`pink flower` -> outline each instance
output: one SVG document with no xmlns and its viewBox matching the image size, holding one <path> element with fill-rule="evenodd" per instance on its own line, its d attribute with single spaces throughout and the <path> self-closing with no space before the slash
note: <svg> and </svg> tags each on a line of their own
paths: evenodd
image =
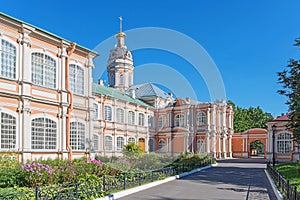
<svg viewBox="0 0 300 200">
<path fill-rule="evenodd" d="M 21 166 L 21 170 L 25 170 L 23 169 L 25 168 L 23 164 Z"/>
</svg>

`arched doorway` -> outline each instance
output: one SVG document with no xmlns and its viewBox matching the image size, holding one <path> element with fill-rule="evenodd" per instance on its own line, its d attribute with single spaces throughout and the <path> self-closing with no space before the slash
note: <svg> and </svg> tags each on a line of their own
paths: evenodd
<svg viewBox="0 0 300 200">
<path fill-rule="evenodd" d="M 264 143 L 260 140 L 255 140 L 251 142 L 250 145 L 250 156 L 264 157 L 265 153 L 265 147 Z"/>
<path fill-rule="evenodd" d="M 139 144 L 140 148 L 144 151 L 142 152 L 145 152 L 145 139 L 143 138 L 139 138 Z"/>
</svg>

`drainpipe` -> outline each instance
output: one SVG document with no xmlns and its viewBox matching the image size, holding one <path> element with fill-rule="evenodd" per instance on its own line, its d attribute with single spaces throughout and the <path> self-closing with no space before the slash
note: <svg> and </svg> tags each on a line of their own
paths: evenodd
<svg viewBox="0 0 300 200">
<path fill-rule="evenodd" d="M 102 131 L 103 135 L 102 143 L 104 152 L 104 156 L 106 155 L 105 140 L 106 125 L 105 114 L 105 102 L 107 98 L 107 97 L 105 94 L 102 102 L 102 121 L 104 122 L 103 133 Z"/>
<path fill-rule="evenodd" d="M 66 63 L 65 78 L 66 78 L 65 80 L 66 90 L 68 94 L 68 101 L 69 105 L 67 109 L 66 128 L 66 147 L 68 151 L 68 159 L 71 160 L 72 160 L 72 149 L 70 145 L 70 115 L 72 111 L 73 103 L 73 95 L 71 91 L 70 92 L 69 81 L 69 66 L 70 58 L 74 51 L 76 46 L 76 43 L 72 42 L 70 46 L 70 50 L 67 51 Z"/>
</svg>

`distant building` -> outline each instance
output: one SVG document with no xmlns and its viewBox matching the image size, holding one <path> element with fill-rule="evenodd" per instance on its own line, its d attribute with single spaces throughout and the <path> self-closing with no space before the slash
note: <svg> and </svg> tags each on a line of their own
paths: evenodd
<svg viewBox="0 0 300 200">
<path fill-rule="evenodd" d="M 299 148 L 298 144 L 294 141 L 293 135 L 293 131 L 287 128 L 287 125 L 289 121 L 289 114 L 285 114 L 285 115 L 280 116 L 273 120 L 267 123 L 268 129 L 268 134 L 267 138 L 269 142 L 268 141 L 267 148 L 267 157 L 266 155 L 267 160 L 268 160 L 272 161 L 273 155 L 273 137 L 272 139 L 273 133 L 272 126 L 275 125 L 276 127 L 274 134 L 275 132 L 275 147 L 274 145 L 275 153 L 275 160 L 278 161 L 297 161 L 299 158 Z"/>
</svg>

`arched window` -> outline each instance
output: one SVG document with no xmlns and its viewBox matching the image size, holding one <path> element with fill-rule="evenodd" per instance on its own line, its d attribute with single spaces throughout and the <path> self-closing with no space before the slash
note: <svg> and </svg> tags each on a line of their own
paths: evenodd
<svg viewBox="0 0 300 200">
<path fill-rule="evenodd" d="M 95 134 L 93 136 L 94 147 L 92 148 L 96 151 L 100 150 L 99 149 L 99 135 Z"/>
<path fill-rule="evenodd" d="M 177 114 L 175 117 L 174 122 L 174 126 L 177 127 L 184 127 L 185 125 L 185 118 L 183 114 Z"/>
<path fill-rule="evenodd" d="M 1 149 L 15 149 L 16 147 L 16 118 L 13 116 L 4 112 L 1 112 L 1 136 L 0 134 L 1 140 Z"/>
<path fill-rule="evenodd" d="M 166 150 L 165 145 L 166 147 L 165 142 L 164 140 L 159 140 L 158 147 L 158 151 L 161 152 L 165 152 Z"/>
<path fill-rule="evenodd" d="M 207 117 L 205 113 L 203 112 L 198 112 L 197 115 L 197 126 L 200 126 L 208 124 L 207 123 Z"/>
<path fill-rule="evenodd" d="M 11 43 L 3 39 L 1 39 L 0 52 L 0 76 L 3 77 L 12 79 L 16 79 L 16 47 Z"/>
<path fill-rule="evenodd" d="M 105 105 L 104 109 L 105 113 L 104 112 L 105 116 L 105 120 L 110 121 L 112 121 L 112 108 L 110 106 L 106 105 Z"/>
<path fill-rule="evenodd" d="M 166 126 L 166 120 L 165 116 L 159 116 L 158 123 L 158 128 L 162 128 Z"/>
<path fill-rule="evenodd" d="M 117 151 L 120 152 L 121 152 L 124 146 L 124 138 L 120 136 L 118 137 L 117 138 Z"/>
<path fill-rule="evenodd" d="M 150 115 L 148 115 L 148 126 L 151 128 L 155 127 L 154 126 L 154 117 Z"/>
<path fill-rule="evenodd" d="M 119 80 L 120 82 L 119 81 L 120 85 L 124 85 L 124 76 L 125 75 L 121 74 L 120 74 L 119 78 L 120 76 Z"/>
<path fill-rule="evenodd" d="M 31 64 L 32 62 L 32 83 L 41 86 L 53 89 L 57 88 L 56 87 L 56 62 L 54 59 L 47 55 L 43 53 L 39 53 L 35 52 L 36 53 L 32 53 L 31 59 L 32 58 Z"/>
<path fill-rule="evenodd" d="M 292 134 L 288 133 L 289 132 L 286 132 L 278 134 L 277 139 L 277 152 L 280 153 L 290 153 L 292 149 Z"/>
<path fill-rule="evenodd" d="M 70 143 L 72 150 L 85 150 L 85 125 L 83 123 L 77 122 L 71 122 L 70 125 Z"/>
<path fill-rule="evenodd" d="M 105 150 L 108 151 L 112 151 L 112 137 L 110 136 L 105 136 Z"/>
<path fill-rule="evenodd" d="M 71 91 L 75 93 L 76 94 L 83 95 L 84 93 L 84 70 L 83 68 L 79 66 L 74 64 L 70 64 L 69 67 L 69 83 Z"/>
<path fill-rule="evenodd" d="M 140 126 L 144 126 L 144 114 L 143 113 L 139 113 L 139 124 Z"/>
<path fill-rule="evenodd" d="M 134 125 L 135 123 L 135 113 L 133 111 L 129 111 L 128 114 L 128 124 L 130 124 Z"/>
<path fill-rule="evenodd" d="M 128 139 L 128 143 L 135 143 L 135 138 L 133 137 L 129 137 Z"/>
<path fill-rule="evenodd" d="M 200 139 L 198 139 L 197 142 L 197 152 L 205 152 L 205 145 L 204 140 Z"/>
<path fill-rule="evenodd" d="M 120 108 L 117 108 L 116 113 L 117 111 L 116 121 L 119 123 L 124 123 L 124 110 Z"/>
<path fill-rule="evenodd" d="M 151 137 L 148 142 L 149 153 L 150 152 L 155 152 L 154 141 Z"/>
<path fill-rule="evenodd" d="M 57 126 L 56 122 L 50 119 L 43 117 L 39 118 L 32 119 L 31 124 L 31 148 L 34 149 L 56 149 L 57 143 Z"/>
</svg>

